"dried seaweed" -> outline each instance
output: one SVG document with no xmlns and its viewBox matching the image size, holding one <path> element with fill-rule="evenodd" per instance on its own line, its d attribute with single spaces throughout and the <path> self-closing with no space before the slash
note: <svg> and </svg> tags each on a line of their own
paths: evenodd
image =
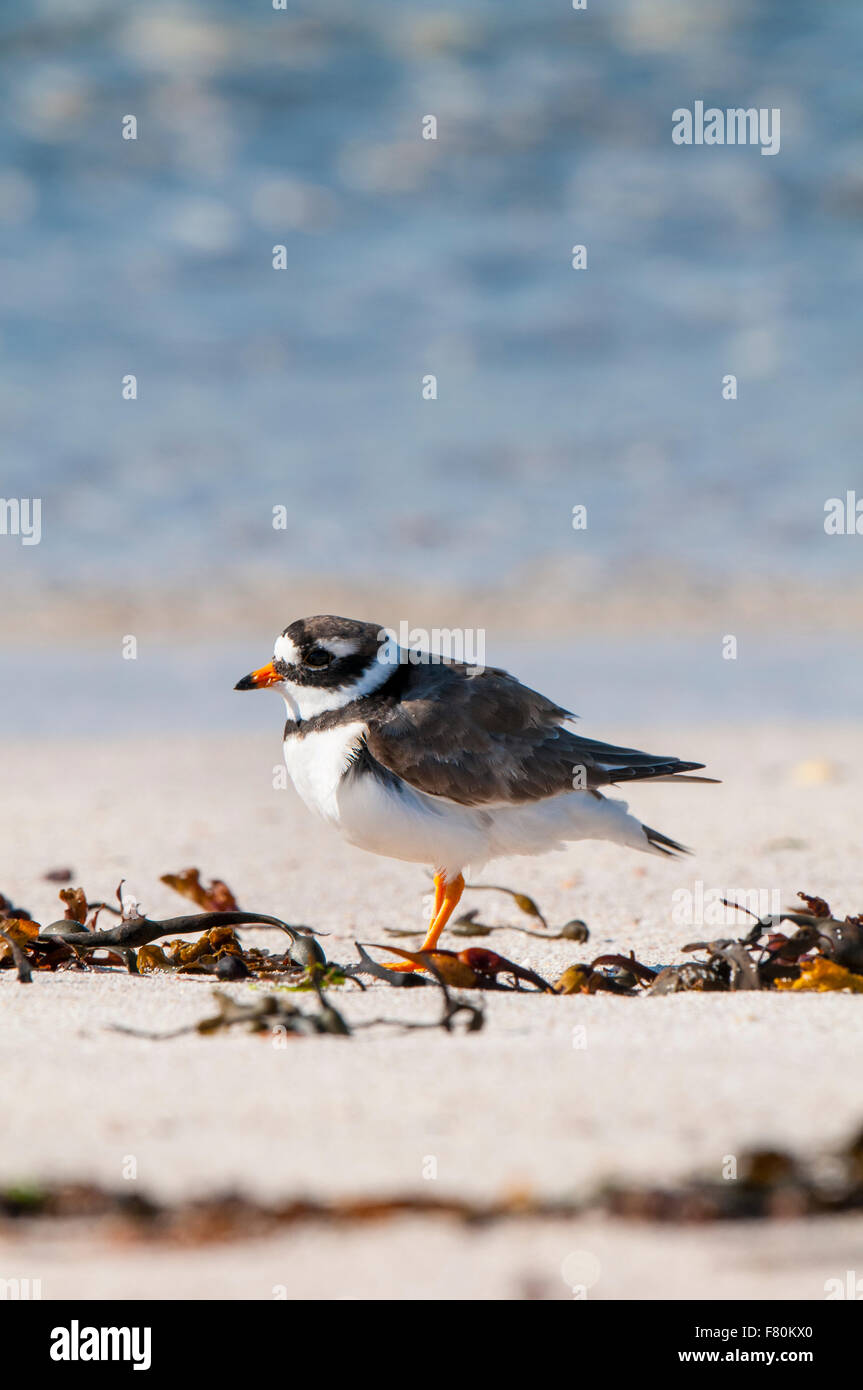
<svg viewBox="0 0 863 1390">
<path fill-rule="evenodd" d="M 863 992 L 863 916 L 834 919 L 825 900 L 801 893 L 799 897 L 807 904 L 806 911 L 793 908 L 760 919 L 740 905 L 723 900 L 726 906 L 749 912 L 755 921 L 744 937 L 689 943 L 683 951 L 704 953 L 705 959 L 653 968 L 642 965 L 634 956 L 600 956 L 592 962 L 576 962 L 563 972 L 553 987 L 558 994 L 609 992 L 658 995 L 688 991 L 709 992 L 770 989 Z M 784 921 L 798 928 L 790 937 L 779 930 Z"/>
<path fill-rule="evenodd" d="M 843 922 L 834 918 L 825 900 L 800 892 L 798 896 L 806 905 L 806 911 L 790 908 L 763 918 L 755 918 L 751 930 L 737 942 L 726 940 L 689 945 L 685 951 L 704 950 L 721 983 L 731 989 L 786 988 L 810 974 L 812 965 L 820 958 L 852 974 L 863 974 L 863 917 L 846 917 Z M 789 922 L 798 929 L 790 937 L 780 930 L 782 922 Z M 853 980 L 844 985 L 836 983 L 826 987 L 856 989 Z M 840 976 L 833 971 L 832 978 L 838 982 Z"/>
<path fill-rule="evenodd" d="M 88 909 L 87 897 L 81 887 L 60 889 L 59 898 L 67 905 L 64 914 L 64 920 L 70 920 L 83 925 L 86 921 Z"/>
<path fill-rule="evenodd" d="M 710 992 L 726 990 L 727 986 L 720 978 L 709 964 L 692 962 L 679 966 L 668 966 L 660 970 L 647 992 L 652 995 L 662 995 L 681 992 Z"/>
<path fill-rule="evenodd" d="M 293 943 L 301 940 L 296 929 L 284 922 L 269 915 L 235 911 L 205 913 L 161 920 L 151 920 L 137 913 L 125 918 L 115 927 L 95 932 L 70 930 L 66 921 L 55 922 L 40 930 L 38 940 L 42 945 L 59 938 L 64 944 L 89 950 L 96 950 L 104 947 L 133 948 L 146 945 L 163 937 L 177 935 L 183 932 L 206 931 L 220 927 L 269 925 L 277 927 L 286 933 Z M 318 948 L 322 959 L 324 952 Z"/>
<path fill-rule="evenodd" d="M 110 1030 L 153 1041 L 168 1040 L 193 1033 L 208 1035 L 243 1024 L 253 1033 L 288 1034 L 307 1036 L 329 1033 L 348 1037 L 354 1031 L 325 995 L 325 987 L 331 975 L 316 965 L 310 973 L 309 984 L 317 996 L 318 1010 L 312 1013 L 304 1012 L 285 994 L 294 992 L 283 989 L 245 1002 L 217 990 L 212 991 L 217 1013 L 192 1024 L 164 1032 L 155 1032 L 135 1029 L 123 1024 L 110 1025 Z M 451 995 L 444 980 L 438 977 L 424 982 L 438 987 L 442 995 L 443 1007 L 441 1016 L 436 1020 L 421 1022 L 384 1018 L 367 1020 L 356 1026 L 365 1028 L 381 1025 L 395 1026 L 403 1029 L 440 1028 L 451 1033 L 457 1020 L 464 1018 L 466 1031 L 479 1031 L 485 1018 L 481 1007 Z M 143 950 L 154 950 L 150 945 Z M 225 959 L 237 959 L 226 955 Z"/>
<path fill-rule="evenodd" d="M 540 940 L 560 940 L 564 939 L 585 942 L 589 939 L 589 929 L 581 919 L 572 919 L 556 931 L 535 931 L 525 927 L 483 923 L 478 920 L 478 910 L 472 909 L 458 917 L 450 930 L 452 935 L 468 937 L 487 936 L 496 931 L 514 931 Z M 414 935 L 418 933 L 388 929 L 389 934 L 398 935 Z"/>
<path fill-rule="evenodd" d="M 710 942 L 694 943 L 683 947 L 684 952 L 703 951 L 707 953 L 709 966 L 715 973 L 718 980 L 732 990 L 757 990 L 763 988 L 758 962 L 753 959 L 751 947 L 754 943 L 722 939 Z"/>
<path fill-rule="evenodd" d="M 394 951 L 420 965 L 428 974 L 404 973 L 390 970 L 373 959 L 362 944 L 357 942 L 355 946 L 360 957 L 359 965 L 344 968 L 346 972 L 369 974 L 395 987 L 437 987 L 442 994 L 443 1010 L 439 1019 L 429 1023 L 378 1018 L 358 1025 L 362 1027 L 386 1024 L 408 1029 L 434 1027 L 451 1033 L 455 1021 L 463 1015 L 466 1019 L 466 1032 L 480 1031 L 485 1021 L 482 1007 L 450 995 L 449 985 L 457 982 L 452 979 L 452 972 L 442 967 L 437 957 L 440 953 L 407 953 L 390 946 L 374 946 L 370 948 Z"/>
<path fill-rule="evenodd" d="M 428 978 L 417 973 L 403 973 L 392 971 L 369 956 L 362 944 L 355 941 L 355 947 L 360 958 L 358 963 L 341 967 L 347 977 L 352 978 L 359 974 L 367 974 L 395 988 L 408 988 L 425 987 L 433 982 Z M 383 949 L 390 951 L 397 949 L 387 946 Z"/>
<path fill-rule="evenodd" d="M 547 921 L 532 897 L 525 893 L 501 885 L 473 884 L 466 884 L 464 892 L 487 891 L 505 893 L 512 898 L 518 907 L 524 914 L 539 920 L 544 928 L 548 927 Z"/>
<path fill-rule="evenodd" d="M 832 960 L 821 956 L 810 962 L 801 962 L 799 977 L 795 979 L 777 980 L 777 988 L 798 991 L 811 991 L 815 992 L 836 991 L 863 993 L 863 975 L 851 971 Z"/>
<path fill-rule="evenodd" d="M 59 867 L 54 869 L 46 871 L 43 875 L 44 881 L 55 883 L 71 883 L 74 876 L 73 870 L 66 867 Z"/>
<path fill-rule="evenodd" d="M 319 1010 L 315 1013 L 302 1012 L 296 1004 L 279 994 L 271 993 L 247 1003 L 239 1001 L 219 990 L 213 990 L 213 999 L 217 1007 L 216 1014 L 205 1018 L 196 1023 L 161 1033 L 134 1029 L 124 1025 L 111 1025 L 109 1030 L 140 1038 L 161 1041 L 193 1033 L 208 1035 L 242 1024 L 253 1034 L 288 1035 L 332 1034 L 347 1037 L 351 1031 L 341 1014 L 330 1004 L 318 989 Z"/>
<path fill-rule="evenodd" d="M 308 927 L 296 927 L 269 915 L 237 911 L 214 911 L 160 921 L 143 916 L 135 905 L 123 904 L 121 882 L 116 893 L 118 905 L 89 901 L 83 888 L 62 888 L 59 896 L 64 905 L 64 918 L 42 927 L 21 909 L 13 909 L 8 899 L 0 897 L 0 917 L 31 970 L 84 969 L 102 970 L 119 966 L 136 975 L 161 970 L 213 975 L 224 980 L 290 973 L 301 979 L 314 968 L 327 966 L 326 955 Z M 290 944 L 283 956 L 241 945 L 232 928 L 249 926 L 275 928 L 289 936 Z M 100 912 L 107 909 L 120 917 L 119 923 L 105 930 L 96 929 Z M 163 948 L 153 943 L 185 932 L 202 934 L 198 941 L 173 940 Z M 9 942 L 0 943 L 0 968 L 16 962 Z M 19 964 L 19 978 L 24 978 Z"/>
<path fill-rule="evenodd" d="M 442 1028 L 445 1032 L 453 1032 L 457 1021 L 463 1018 L 465 1032 L 479 1032 L 484 1026 L 484 1012 L 482 1006 L 460 998 L 451 996 L 444 987 L 442 1013 L 439 1018 L 427 1021 L 404 1020 L 381 1017 L 364 1021 L 353 1026 L 355 1030 L 383 1025 L 396 1027 L 405 1031 Z"/>
<path fill-rule="evenodd" d="M 630 983 L 634 984 L 639 981 L 647 983 L 654 981 L 658 973 L 656 968 L 647 966 L 637 960 L 632 950 L 628 956 L 613 954 L 602 955 L 594 959 L 592 966 L 594 970 L 599 966 L 610 966 L 616 972 L 615 977 L 620 983 Z"/>
<path fill-rule="evenodd" d="M 574 1218 L 600 1213 L 617 1220 L 681 1225 L 799 1219 L 863 1212 L 863 1133 L 859 1133 L 837 1154 L 819 1154 L 809 1158 L 767 1147 L 741 1153 L 735 1180 L 712 1179 L 699 1174 L 667 1187 L 606 1183 L 587 1196 L 536 1196 L 522 1192 L 486 1199 L 432 1193 L 427 1190 L 335 1198 L 289 1197 L 269 1204 L 231 1191 L 165 1202 L 145 1194 L 103 1188 L 91 1183 L 31 1184 L 0 1189 L 0 1228 L 5 1236 L 13 1234 L 15 1223 L 26 1220 L 29 1231 L 35 1222 L 85 1221 L 88 1240 L 100 1224 L 114 1238 L 193 1246 L 260 1237 L 300 1224 L 317 1223 L 340 1227 L 404 1217 L 454 1221 L 469 1226 Z M 240 1022 L 259 1033 L 271 1030 L 274 1013 L 237 1016 L 225 1006 L 224 1017 L 209 1021 L 214 1031 Z"/>
<path fill-rule="evenodd" d="M 205 931 L 196 941 L 190 942 L 181 938 L 172 940 L 164 949 L 152 943 L 143 946 L 138 949 L 136 962 L 138 973 L 145 974 L 155 971 L 176 971 L 192 974 L 213 974 L 226 979 L 248 978 L 252 973 L 263 973 L 259 970 L 251 971 L 239 939 L 231 927 L 223 926 Z M 273 962 L 276 969 L 285 969 L 285 961 L 281 958 Z"/>
<path fill-rule="evenodd" d="M 372 944 L 371 948 L 395 953 L 422 969 L 430 971 L 442 983 L 456 987 L 498 990 L 519 990 L 521 982 L 533 984 L 541 992 L 551 992 L 551 986 L 537 974 L 493 952 L 480 948 L 470 948 L 460 952 L 438 949 L 427 952 L 411 952 L 391 945 Z M 384 970 L 388 984 L 397 972 L 379 966 L 369 972 L 383 978 L 380 972 Z M 509 976 L 511 983 L 506 985 L 498 976 Z"/>
<path fill-rule="evenodd" d="M 17 907 L 4 895 L 0 892 L 0 920 L 6 919 L 25 920 L 32 920 L 32 915 L 28 910 L 21 907 Z"/>
<path fill-rule="evenodd" d="M 299 989 L 315 989 L 324 969 L 328 988 L 368 975 L 393 988 L 419 988 L 432 983 L 464 989 L 514 991 L 528 985 L 540 993 L 575 994 L 661 995 L 680 992 L 755 991 L 765 989 L 863 992 L 863 915 L 836 919 L 824 899 L 800 892 L 803 905 L 760 918 L 741 905 L 723 900 L 727 906 L 747 912 L 754 922 L 743 936 L 690 943 L 682 949 L 703 958 L 652 967 L 630 955 L 601 955 L 590 961 L 577 961 L 561 972 L 553 986 L 532 970 L 484 948 L 422 952 L 381 945 L 370 948 L 393 952 L 417 966 L 417 972 L 402 973 L 373 958 L 362 944 L 355 943 L 359 960 L 349 963 L 328 962 L 312 928 L 291 925 L 267 914 L 213 909 L 200 914 L 162 920 L 148 919 L 134 906 L 123 906 L 122 883 L 116 892 L 120 906 L 89 901 L 82 888 L 63 887 L 64 918 L 43 928 L 0 894 L 0 917 L 7 934 L 0 942 L 0 969 L 15 966 L 22 981 L 28 970 L 125 968 L 134 974 L 166 971 L 231 980 L 291 975 Z M 529 896 L 497 885 L 473 885 L 477 889 L 509 893 L 525 912 L 546 924 L 544 932 L 513 928 L 538 939 L 587 940 L 586 924 L 575 919 L 556 932 L 548 931 L 545 918 Z M 199 901 L 235 900 L 222 879 L 203 886 L 197 868 L 166 876 L 162 880 Z M 281 955 L 241 945 L 234 927 L 273 927 L 290 937 L 290 947 Z M 454 932 L 482 936 L 506 928 L 479 923 L 473 910 L 458 920 Z M 105 930 L 97 929 L 98 914 L 105 908 L 119 915 L 119 923 Z M 196 941 L 178 940 L 155 944 L 183 933 L 201 933 Z M 16 956 L 7 937 L 11 936 L 20 955 Z M 781 928 L 788 922 L 795 929 L 789 934 Z"/>
<path fill-rule="evenodd" d="M 19 982 L 24 983 L 32 983 L 32 968 L 27 956 L 16 938 L 19 933 L 14 930 L 12 921 L 6 920 L 6 930 L 0 930 L 0 938 L 4 944 L 0 949 L 3 954 L 9 954 L 16 969 Z M 13 925 L 19 929 L 30 924 L 17 921 Z"/>
<path fill-rule="evenodd" d="M 238 910 L 238 903 L 232 891 L 222 879 L 215 879 L 205 886 L 200 879 L 200 869 L 190 868 L 176 874 L 168 873 L 161 876 L 160 881 L 181 895 L 190 899 L 205 911 L 220 912 Z"/>
</svg>

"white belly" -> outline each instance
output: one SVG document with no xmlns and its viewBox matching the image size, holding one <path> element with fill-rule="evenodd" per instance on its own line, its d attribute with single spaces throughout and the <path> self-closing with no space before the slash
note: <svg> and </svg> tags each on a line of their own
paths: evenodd
<svg viewBox="0 0 863 1390">
<path fill-rule="evenodd" d="M 286 764 L 297 791 L 307 806 L 336 828 L 354 845 L 381 855 L 427 865 L 452 877 L 468 865 L 475 870 L 491 859 L 505 855 L 531 855 L 559 848 L 567 841 L 602 837 L 643 849 L 646 843 L 639 823 L 627 814 L 625 803 L 574 792 L 523 805 L 465 806 L 420 792 L 401 782 L 401 791 L 365 771 L 348 778 L 344 776 L 367 728 L 357 721 L 303 737 L 289 737 L 283 744 Z"/>
<path fill-rule="evenodd" d="M 300 737 L 288 737 L 284 744 L 285 762 L 297 792 L 308 807 L 338 829 L 350 842 L 368 851 L 457 873 L 468 862 L 482 863 L 488 856 L 486 852 L 488 815 L 419 793 L 402 782 L 402 792 L 366 772 L 345 779 L 344 775 L 367 727 L 359 722 Z"/>
</svg>

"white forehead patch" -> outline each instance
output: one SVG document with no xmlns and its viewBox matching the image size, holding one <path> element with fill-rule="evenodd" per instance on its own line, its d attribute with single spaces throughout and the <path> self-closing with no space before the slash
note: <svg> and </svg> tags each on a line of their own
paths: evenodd
<svg viewBox="0 0 863 1390">
<path fill-rule="evenodd" d="M 326 640 L 321 640 L 316 644 L 326 650 L 336 657 L 343 657 L 355 654 L 358 649 L 358 643 L 352 639 L 333 638 Z"/>
<path fill-rule="evenodd" d="M 300 663 L 301 657 L 298 649 L 292 640 L 283 634 L 276 639 L 274 646 L 274 659 L 283 661 L 286 665 L 296 665 Z"/>
</svg>

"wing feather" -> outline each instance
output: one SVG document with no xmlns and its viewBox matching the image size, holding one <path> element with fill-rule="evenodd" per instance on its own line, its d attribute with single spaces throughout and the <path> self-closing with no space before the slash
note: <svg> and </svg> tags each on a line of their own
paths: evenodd
<svg viewBox="0 0 863 1390">
<path fill-rule="evenodd" d="M 399 699 L 384 707 L 369 722 L 366 743 L 370 755 L 383 767 L 420 791 L 466 805 L 521 803 L 535 801 L 575 789 L 593 789 L 622 781 L 655 777 L 666 779 L 704 766 L 583 738 L 563 726 L 570 713 L 498 668 L 476 669 L 449 662 L 415 668 L 406 680 Z"/>
</svg>

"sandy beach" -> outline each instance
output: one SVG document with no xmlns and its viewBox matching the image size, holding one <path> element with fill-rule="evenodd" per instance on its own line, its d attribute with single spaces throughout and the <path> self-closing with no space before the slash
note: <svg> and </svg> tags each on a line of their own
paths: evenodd
<svg viewBox="0 0 863 1390">
<path fill-rule="evenodd" d="M 204 975 L 162 969 L 70 968 L 70 947 L 38 939 L 32 981 L 0 937 L 0 1301 L 36 1284 L 43 1299 L 628 1300 L 593 1344 L 643 1360 L 673 1320 L 651 1305 L 649 1337 L 637 1338 L 635 1300 L 736 1300 L 825 1300 L 832 1282 L 863 1298 L 863 1219 L 854 1138 L 863 1161 L 863 936 L 861 835 L 863 607 L 859 280 L 863 195 L 856 75 L 863 62 L 863 9 L 849 0 L 805 8 L 762 0 L 430 5 L 427 0 L 276 2 L 27 0 L 0 8 L 0 177 L 3 463 L 0 473 L 0 914 L 14 903 L 44 927 L 63 916 L 66 882 L 95 904 L 123 890 L 149 919 L 197 911 L 161 878 L 193 868 L 228 885 L 240 908 L 311 928 L 333 964 L 357 962 L 357 945 L 420 947 L 432 897 L 427 868 L 364 854 L 313 817 L 284 778 L 281 700 L 249 691 L 283 674 L 303 733 L 297 784 L 332 789 L 337 718 L 374 718 L 381 701 L 347 709 L 375 669 L 337 624 L 287 629 L 314 615 L 338 615 L 396 633 L 400 646 L 503 670 L 577 718 L 584 738 L 650 754 L 625 772 L 703 765 L 719 785 L 624 781 L 618 796 L 642 822 L 693 853 L 668 859 L 596 841 L 476 869 L 459 908 L 495 930 L 442 937 L 441 947 L 486 947 L 552 983 L 574 965 L 632 953 L 647 967 L 683 964 L 687 945 L 743 936 L 751 919 L 713 915 L 721 896 L 772 912 L 813 894 L 830 903 L 836 957 L 790 961 L 798 943 L 716 968 L 707 993 L 472 991 L 483 1026 L 441 1028 L 441 991 L 368 978 L 326 984 L 346 1034 L 196 1027 L 223 1002 L 317 1011 L 316 991 L 287 993 L 296 976 L 244 976 L 235 939 Z M 415 685 L 393 681 L 375 791 L 418 781 L 434 795 L 412 828 L 356 793 L 356 818 L 384 850 L 432 826 L 431 855 L 456 891 L 464 835 L 492 835 L 499 799 L 567 792 L 575 770 L 556 735 L 535 754 L 542 704 L 439 690 L 406 738 Z M 848 992 L 781 989 L 810 969 L 852 985 Z M 243 927 L 242 944 L 282 954 L 285 935 Z M 760 1152 L 777 1181 L 747 1184 L 747 1155 Z M 454 775 L 475 816 L 447 820 Z M 198 1375 L 225 1344 L 220 1334 L 194 1353 Z M 548 930 L 504 891 L 531 895 Z M 554 935 L 578 918 L 590 940 Z M 558 805 L 530 814 L 544 833 Z M 725 989 L 736 968 L 753 989 Z"/>
<path fill-rule="evenodd" d="M 686 994 L 660 998 L 486 996 L 486 1028 L 476 1036 L 370 1028 L 350 1038 L 296 1039 L 286 1048 L 240 1033 L 156 1042 L 112 1033 L 110 1025 L 167 1031 L 212 1013 L 211 980 L 161 975 L 39 973 L 28 987 L 0 971 L 0 1000 L 7 1053 L 18 1061 L 0 1077 L 0 1178 L 6 1185 L 88 1180 L 119 1189 L 131 1155 L 139 1190 L 169 1200 L 231 1189 L 269 1199 L 434 1191 L 481 1198 L 521 1191 L 546 1197 L 589 1192 L 608 1180 L 670 1183 L 696 1173 L 718 1178 L 724 1158 L 764 1144 L 810 1156 L 840 1146 L 863 1122 L 856 1076 L 863 1036 L 860 1000 L 852 995 Z M 824 1282 L 854 1268 L 863 1221 L 840 1218 L 672 1228 L 595 1218 L 556 1222 L 520 1221 L 473 1231 L 428 1216 L 344 1229 L 307 1226 L 269 1238 L 200 1249 L 131 1248 L 80 1226 L 24 1224 L 2 1233 L 2 1275 L 41 1277 L 45 1297 L 274 1297 L 489 1298 L 571 1298 L 560 1268 L 574 1251 L 593 1256 L 590 1298 L 824 1298 Z M 244 737 L 40 742 L 9 753 L 1 832 L 7 852 L 2 891 L 45 924 L 62 914 L 46 871 L 68 864 L 92 900 L 112 895 L 121 877 L 150 917 L 175 916 L 186 908 L 158 876 L 193 865 L 230 883 L 241 905 L 317 928 L 330 960 L 351 960 L 354 941 L 386 941 L 385 928 L 421 926 L 424 871 L 353 850 L 312 818 L 291 791 L 272 788 L 280 747 L 275 731 Z M 629 802 L 645 820 L 695 847 L 694 857 L 668 862 L 586 842 L 542 859 L 499 861 L 477 877 L 532 893 L 553 927 L 577 916 L 590 925 L 590 944 L 537 940 L 513 929 L 529 923 L 503 894 L 465 895 L 482 920 L 512 928 L 480 942 L 552 978 L 575 960 L 633 948 L 648 965 L 678 960 L 687 941 L 740 933 L 680 919 L 680 891 L 767 892 L 789 904 L 799 889 L 825 896 L 840 916 L 863 907 L 854 787 L 863 770 L 863 736 L 855 729 L 802 724 L 787 727 L 695 728 L 676 732 L 674 751 L 703 758 L 723 785 L 638 787 Z M 347 1020 L 431 1018 L 438 1008 L 431 991 L 394 991 L 374 984 L 336 992 Z M 655 732 L 627 729 L 635 746 L 657 746 Z M 239 982 L 225 988 L 246 999 L 264 986 Z M 245 934 L 272 949 L 271 932 Z"/>
</svg>

